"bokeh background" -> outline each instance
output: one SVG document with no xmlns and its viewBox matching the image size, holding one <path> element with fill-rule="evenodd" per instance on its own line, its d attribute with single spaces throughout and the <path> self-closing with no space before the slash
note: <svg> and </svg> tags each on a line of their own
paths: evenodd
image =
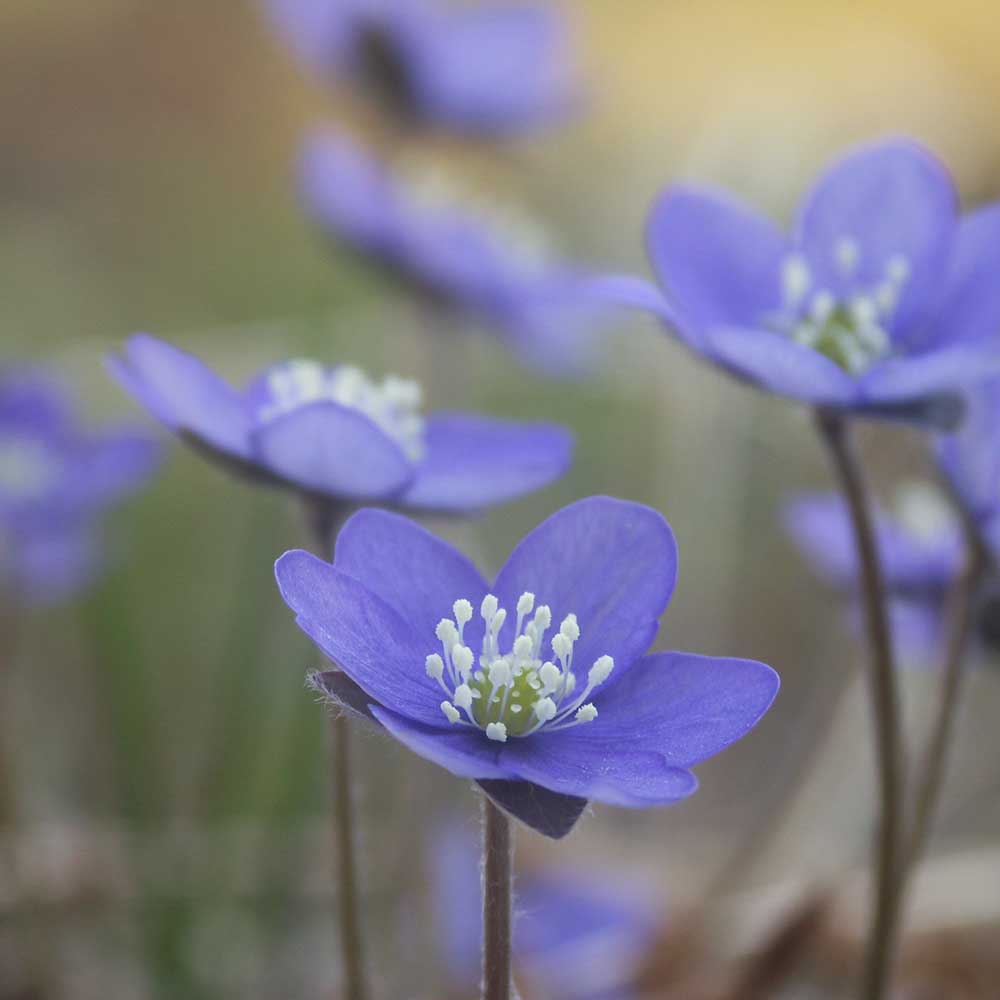
<svg viewBox="0 0 1000 1000">
<path fill-rule="evenodd" d="M 873 820 L 865 709 L 855 670 L 861 655 L 835 599 L 813 582 L 779 527 L 779 505 L 797 491 L 829 484 L 807 415 L 704 370 L 645 319 L 617 321 L 602 371 L 583 383 L 547 382 L 517 366 L 495 341 L 467 330 L 430 338 L 410 297 L 318 239 L 298 209 L 289 177 L 305 129 L 331 119 L 365 132 L 371 118 L 325 90 L 298 66 L 252 0 L 4 0 L 0 15 L 0 357 L 52 364 L 75 383 L 92 420 L 140 414 L 104 373 L 101 359 L 129 333 L 144 329 L 195 351 L 236 381 L 283 356 L 309 355 L 422 378 L 430 407 L 476 408 L 498 415 L 562 420 L 579 436 L 575 471 L 550 489 L 471 522 L 432 524 L 492 569 L 527 529 L 572 498 L 602 491 L 648 503 L 667 514 L 680 541 L 681 575 L 658 645 L 759 658 L 778 668 L 784 687 L 775 709 L 745 742 L 698 770 L 704 788 L 686 804 L 640 815 L 599 807 L 558 847 L 521 832 L 522 856 L 625 871 L 655 887 L 679 911 L 708 891 L 726 901 L 725 946 L 739 949 L 743 930 L 788 887 L 848 876 L 863 863 Z M 111 570 L 74 604 L 19 615 L 0 654 L 0 744 L 9 804 L 0 848 L 0 998 L 329 998 L 336 979 L 323 713 L 302 683 L 314 655 L 272 585 L 272 559 L 306 540 L 298 511 L 282 496 L 248 490 L 178 447 L 153 486 L 114 517 L 108 533 Z M 494 148 L 427 142 L 414 152 L 486 198 L 517 204 L 578 259 L 613 270 L 645 270 L 641 234 L 646 207 L 662 185 L 680 177 L 720 182 L 786 220 L 813 173 L 849 143 L 907 132 L 929 143 L 951 167 L 968 206 L 1000 196 L 1000 19 L 989 1 L 588 0 L 571 5 L 589 107 L 578 120 L 535 139 Z M 370 917 L 383 995 L 440 997 L 441 977 L 421 860 L 434 836 L 429 814 L 453 813 L 475 833 L 475 799 L 466 785 L 373 735 L 362 740 Z M 1000 918 L 1000 785 L 996 778 L 1000 676 L 984 669 L 971 680 L 932 870 L 917 896 L 916 921 L 989 922 Z M 868 429 L 864 444 L 882 494 L 925 470 L 919 439 L 903 430 Z M 934 678 L 910 673 L 904 683 L 911 730 L 919 735 Z"/>
</svg>

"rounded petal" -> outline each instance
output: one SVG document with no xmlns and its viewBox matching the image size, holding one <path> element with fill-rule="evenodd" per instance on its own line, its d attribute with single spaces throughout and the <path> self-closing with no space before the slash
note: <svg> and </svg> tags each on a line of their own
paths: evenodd
<svg viewBox="0 0 1000 1000">
<path fill-rule="evenodd" d="M 254 457 L 273 473 L 300 489 L 335 497 L 360 499 L 389 497 L 399 493 L 413 477 L 414 467 L 398 444 L 360 411 L 329 401 L 322 401 L 302 406 L 258 425 L 251 433 L 251 446 Z"/>
<path fill-rule="evenodd" d="M 814 405 L 847 406 L 858 397 L 855 380 L 835 363 L 820 353 L 779 334 L 761 329 L 729 326 L 713 328 L 705 333 L 705 353 L 729 371 L 759 387 L 784 396 Z"/>
<path fill-rule="evenodd" d="M 649 256 L 671 304 L 696 327 L 720 324 L 755 325 L 780 305 L 780 279 L 782 262 L 789 251 L 788 239 L 771 222 L 721 193 L 696 188 L 674 187 L 663 193 L 655 203 L 648 221 L 646 238 Z"/>
<path fill-rule="evenodd" d="M 401 502 L 412 507 L 451 511 L 475 510 L 507 501 L 541 488 L 565 474 L 570 465 L 573 443 L 571 433 L 556 425 L 519 423 L 463 414 L 438 414 L 428 419 L 425 433 L 426 455 L 417 467 L 415 478 L 401 498 Z"/>
<path fill-rule="evenodd" d="M 544 733 L 523 741 L 530 749 L 531 743 L 545 744 L 546 753 L 574 760 L 579 767 L 590 767 L 601 772 L 623 752 L 654 754 L 670 768 L 687 768 L 718 753 L 747 734 L 771 706 L 781 683 L 775 671 L 760 662 L 742 659 L 710 657 L 678 652 L 663 652 L 642 657 L 616 684 L 595 693 L 594 702 L 599 714 L 595 720 L 561 732 Z"/>
<path fill-rule="evenodd" d="M 567 614 L 576 613 L 581 633 L 573 654 L 574 670 L 583 677 L 597 658 L 606 654 L 615 658 L 616 668 L 608 685 L 647 649 L 657 630 L 659 618 L 671 597 L 677 574 L 677 550 L 672 531 L 663 516 L 647 506 L 608 497 L 591 497 L 561 509 L 528 534 L 514 550 L 497 578 L 494 591 L 503 606 L 512 611 L 523 591 L 534 593 L 538 604 L 549 605 L 555 630 Z M 513 631 L 513 622 L 505 627 L 508 635 Z"/>
<path fill-rule="evenodd" d="M 110 503 L 140 488 L 158 467 L 162 452 L 159 442 L 146 433 L 130 429 L 106 432 L 85 444 L 76 458 L 72 489 L 85 503 L 96 504 Z"/>
<path fill-rule="evenodd" d="M 109 368 L 123 388 L 165 425 L 177 432 L 186 432 L 214 449 L 245 459 L 249 452 L 250 417 L 240 395 L 195 357 L 147 334 L 137 334 L 127 339 L 124 355 L 109 358 Z"/>
<path fill-rule="evenodd" d="M 1000 380 L 994 380 L 966 396 L 966 419 L 956 433 L 939 437 L 937 441 L 937 457 L 940 465 L 964 503 L 977 518 L 992 517 L 1000 508 L 1000 406 Z"/>
<path fill-rule="evenodd" d="M 981 337 L 1000 338 L 1000 282 L 996 279 L 1000 270 L 1000 203 L 994 203 L 962 218 L 959 224 L 950 267 L 933 333 L 935 343 L 973 340 Z"/>
<path fill-rule="evenodd" d="M 974 343 L 943 347 L 923 354 L 893 358 L 876 365 L 865 375 L 860 387 L 865 398 L 874 401 L 904 401 L 971 388 L 987 380 L 1000 376 L 1000 348 L 986 340 L 980 340 Z"/>
<path fill-rule="evenodd" d="M 920 145 L 906 140 L 890 140 L 862 147 L 834 164 L 819 180 L 803 204 L 798 229 L 801 246 L 809 262 L 815 283 L 838 295 L 847 294 L 859 283 L 870 288 L 883 281 L 889 260 L 899 255 L 907 260 L 909 275 L 902 289 L 892 323 L 893 332 L 917 331 L 937 302 L 941 275 L 948 271 L 957 219 L 957 196 L 948 171 Z M 849 279 L 837 269 L 836 245 L 845 238 L 855 241 L 859 249 L 858 265 Z"/>
<path fill-rule="evenodd" d="M 510 778 L 510 772 L 497 762 L 502 744 L 489 740 L 480 729 L 456 725 L 447 730 L 422 725 L 393 711 L 380 706 L 372 706 L 371 711 L 378 721 L 398 740 L 415 753 L 460 777 L 491 779 Z M 444 718 L 439 709 L 438 715 Z"/>
<path fill-rule="evenodd" d="M 377 702 L 411 718 L 431 724 L 448 725 L 440 709 L 442 691 L 424 671 L 425 645 L 414 629 L 380 598 L 370 592 L 359 582 L 307 552 L 298 550 L 285 553 L 275 564 L 275 575 L 283 599 L 296 614 L 297 624 L 322 650 L 328 657 Z"/>
<path fill-rule="evenodd" d="M 6 428 L 14 428 L 32 433 L 55 436 L 63 433 L 74 424 L 75 416 L 75 401 L 69 386 L 60 379 L 44 369 L 18 365 L 0 367 L 0 423 Z"/>
<path fill-rule="evenodd" d="M 673 326 L 678 322 L 675 311 L 669 303 L 660 288 L 644 279 L 629 275 L 604 275 L 592 279 L 585 284 L 585 292 L 596 300 L 614 305 L 651 313 L 667 324 Z"/>
<path fill-rule="evenodd" d="M 435 629 L 441 618 L 453 618 L 452 604 L 459 598 L 466 598 L 477 610 L 488 587 L 472 562 L 454 548 L 411 520 L 397 514 L 366 508 L 348 519 L 337 537 L 334 565 L 337 570 L 356 579 L 388 605 L 422 637 L 426 646 L 425 655 L 439 650 Z M 476 614 L 466 627 L 466 643 L 477 650 L 482 626 L 482 619 Z"/>
</svg>

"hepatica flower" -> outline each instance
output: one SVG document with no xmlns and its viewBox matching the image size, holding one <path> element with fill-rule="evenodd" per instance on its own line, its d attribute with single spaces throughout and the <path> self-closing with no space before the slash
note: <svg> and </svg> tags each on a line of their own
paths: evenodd
<svg viewBox="0 0 1000 1000">
<path fill-rule="evenodd" d="M 1000 267 L 1000 204 L 958 218 L 955 192 L 948 173 L 926 150 L 907 140 L 894 140 L 863 147 L 831 166 L 807 196 L 788 235 L 763 217 L 718 192 L 685 186 L 669 187 L 655 203 L 648 222 L 646 245 L 661 288 L 633 279 L 607 279 L 605 294 L 660 315 L 689 348 L 722 368 L 763 389 L 810 404 L 939 424 L 954 424 L 962 415 L 957 391 L 1000 370 L 1000 297 L 994 277 Z"/>
<path fill-rule="evenodd" d="M 577 374 L 595 361 L 598 304 L 586 292 L 583 271 L 556 258 L 536 226 L 492 209 L 472 210 L 462 207 L 438 176 L 395 177 L 346 136 L 324 131 L 307 141 L 299 165 L 299 187 L 306 211 L 327 237 L 377 264 L 433 300 L 439 306 L 488 327 L 525 361 L 555 375 Z"/>
<path fill-rule="evenodd" d="M 400 119 L 426 127 L 480 135 L 513 134 L 545 125 L 566 116 L 578 103 L 568 26 L 556 7 L 529 3 L 479 5 L 463 8 L 419 0 L 267 0 L 272 18 L 302 60 L 320 74 L 367 92 Z"/>
<path fill-rule="evenodd" d="M 61 382 L 40 369 L 12 368 L 0 371 L 0 589 L 8 589 L 15 599 L 29 603 L 46 603 L 63 599 L 88 582 L 99 566 L 101 550 L 97 537 L 97 517 L 106 509 L 143 485 L 158 464 L 159 448 L 145 435 L 125 427 L 90 433 L 82 427 L 69 391 Z"/>
<path fill-rule="evenodd" d="M 689 768 L 743 736 L 769 707 L 779 685 L 773 670 L 757 662 L 672 652 L 645 655 L 676 581 L 676 547 L 669 526 L 655 510 L 600 496 L 578 502 L 552 516 L 519 543 L 491 586 L 465 557 L 406 518 L 370 509 L 355 514 L 339 533 L 333 565 L 301 551 L 286 553 L 275 566 L 278 584 L 299 625 L 343 672 L 322 673 L 314 683 L 332 699 L 369 716 L 412 750 L 457 775 L 476 779 L 501 806 L 550 837 L 567 833 L 589 799 L 631 808 L 667 804 L 691 795 L 697 783 Z"/>
<path fill-rule="evenodd" d="M 931 667 L 942 659 L 948 594 L 962 566 L 963 548 L 961 529 L 944 500 L 927 486 L 912 483 L 901 491 L 894 511 L 879 509 L 876 514 L 876 533 L 889 600 L 890 623 L 895 643 L 904 660 L 912 666 Z M 784 517 L 787 530 L 818 575 L 850 599 L 853 623 L 857 625 L 860 578 L 852 526 L 844 500 L 836 493 L 800 496 L 785 507 Z M 989 615 L 984 604 L 981 625 L 987 627 Z M 996 631 L 1000 636 L 1000 617 L 998 613 Z"/>
<path fill-rule="evenodd" d="M 465 414 L 422 415 L 420 387 L 415 382 L 391 376 L 377 383 L 352 366 L 328 368 L 309 360 L 286 361 L 262 372 L 242 391 L 232 388 L 196 358 L 146 334 L 129 338 L 123 355 L 110 361 L 118 381 L 160 421 L 204 452 L 252 478 L 337 501 L 375 501 L 421 509 L 464 511 L 490 506 L 540 488 L 566 472 L 573 444 L 567 432 L 555 425 L 514 423 Z"/>
</svg>

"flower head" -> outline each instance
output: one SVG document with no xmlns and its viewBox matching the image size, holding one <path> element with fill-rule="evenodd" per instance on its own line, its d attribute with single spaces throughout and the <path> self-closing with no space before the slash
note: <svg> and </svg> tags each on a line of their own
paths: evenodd
<svg viewBox="0 0 1000 1000">
<path fill-rule="evenodd" d="M 302 60 L 320 74 L 354 85 L 399 118 L 426 127 L 480 135 L 512 134 L 546 125 L 569 114 L 578 103 L 567 26 L 558 9 L 539 4 L 487 5 L 462 10 L 425 0 L 268 0 L 271 14 Z"/>
<path fill-rule="evenodd" d="M 318 134 L 306 143 L 299 165 L 299 188 L 307 213 L 327 236 L 382 266 L 445 309 L 493 330 L 522 360 L 553 375 L 572 375 L 593 366 L 597 347 L 598 304 L 586 294 L 584 273 L 556 259 L 536 227 L 507 213 L 465 207 L 438 175 L 394 176 L 347 137 L 330 132 Z"/>
<path fill-rule="evenodd" d="M 663 932 L 663 909 L 655 895 L 618 874 L 565 867 L 529 868 L 517 874 L 514 913 L 513 961 L 516 979 L 532 985 L 554 1000 L 628 1000 L 634 995 L 629 985 Z M 478 980 L 482 931 L 482 901 L 477 846 L 466 828 L 454 826 L 435 831 L 429 866 L 435 915 L 449 977 L 455 982 L 456 994 Z"/>
<path fill-rule="evenodd" d="M 993 276 L 1000 267 L 1000 203 L 958 219 L 956 195 L 949 175 L 929 153 L 911 141 L 893 140 L 861 148 L 831 166 L 806 198 L 789 236 L 766 219 L 717 192 L 684 186 L 670 187 L 655 203 L 648 222 L 647 247 L 663 291 L 635 279 L 611 277 L 602 283 L 605 296 L 656 313 L 670 325 L 688 347 L 720 367 L 761 388 L 814 405 L 940 425 L 954 425 L 961 417 L 960 389 L 1000 372 L 1000 298 Z"/>
<path fill-rule="evenodd" d="M 286 553 L 275 566 L 279 588 L 301 627 L 343 671 L 321 674 L 314 683 L 332 699 L 371 717 L 409 748 L 458 775 L 475 778 L 500 805 L 551 837 L 564 835 L 590 799 L 634 808 L 669 803 L 693 793 L 697 783 L 688 768 L 742 737 L 767 709 L 778 688 L 773 670 L 753 661 L 702 657 L 681 653 L 645 654 L 674 586 L 677 550 L 669 527 L 660 515 L 645 506 L 597 496 L 574 504 L 549 518 L 518 545 L 491 586 L 461 554 L 403 517 L 369 509 L 352 516 L 339 534 L 333 566 L 302 551 Z"/>
<path fill-rule="evenodd" d="M 36 369 L 9 369 L 0 371 L 0 585 L 27 602 L 47 602 L 64 598 L 86 583 L 97 569 L 101 552 L 97 540 L 97 517 L 103 510 L 141 486 L 158 464 L 159 449 L 149 437 L 131 429 L 121 428 L 90 434 L 80 426 L 69 390 L 51 375 Z"/>
<path fill-rule="evenodd" d="M 308 360 L 287 361 L 264 370 L 242 391 L 231 388 L 195 357 L 142 333 L 129 339 L 124 354 L 111 360 L 111 369 L 122 385 L 159 420 L 206 453 L 245 474 L 305 493 L 336 499 L 382 501 L 415 508 L 460 511 L 493 505 L 542 487 L 565 473 L 573 444 L 567 432 L 554 425 L 514 423 L 461 414 L 422 415 L 420 386 L 392 375 L 377 383 L 353 366 L 329 368 Z"/>
</svg>

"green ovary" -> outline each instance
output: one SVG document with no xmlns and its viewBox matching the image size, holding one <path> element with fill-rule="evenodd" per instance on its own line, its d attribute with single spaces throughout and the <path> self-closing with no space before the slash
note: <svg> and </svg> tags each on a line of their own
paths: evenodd
<svg viewBox="0 0 1000 1000">
<path fill-rule="evenodd" d="M 474 693 L 472 712 L 477 723 L 484 728 L 490 722 L 500 722 L 506 726 L 508 736 L 521 736 L 537 722 L 533 707 L 540 696 L 541 683 L 534 668 L 518 668 L 519 672 L 513 677 L 513 685 L 508 688 L 498 687 L 491 700 L 489 699 L 494 689 L 484 671 L 478 671 L 469 680 L 469 686 Z"/>
</svg>

